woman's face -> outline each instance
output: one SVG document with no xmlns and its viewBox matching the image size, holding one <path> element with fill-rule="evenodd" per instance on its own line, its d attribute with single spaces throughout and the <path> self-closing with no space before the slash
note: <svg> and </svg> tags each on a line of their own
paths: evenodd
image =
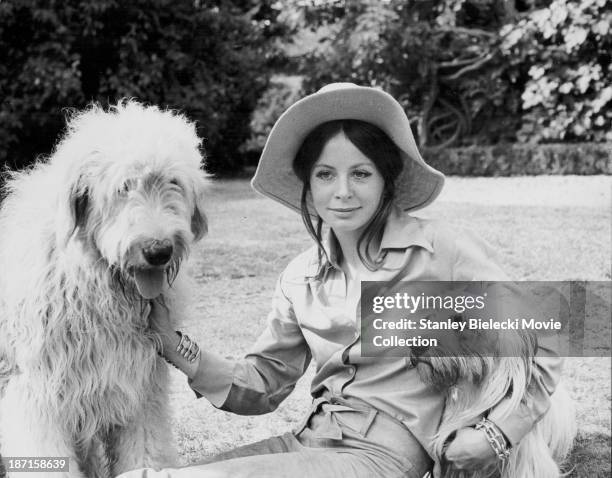
<svg viewBox="0 0 612 478">
<path fill-rule="evenodd" d="M 318 214 L 327 225 L 332 228 L 337 235 L 349 233 L 354 234 L 358 237 L 365 228 L 377 209 L 384 189 L 384 179 L 372 161 L 360 152 L 346 137 L 342 132 L 330 139 L 324 147 L 319 158 L 315 163 L 310 176 L 310 189 L 314 206 Z"/>
</svg>

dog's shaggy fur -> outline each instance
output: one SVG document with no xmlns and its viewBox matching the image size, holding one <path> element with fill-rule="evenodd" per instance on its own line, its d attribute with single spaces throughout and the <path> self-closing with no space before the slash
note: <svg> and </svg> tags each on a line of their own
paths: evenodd
<svg viewBox="0 0 612 478">
<path fill-rule="evenodd" d="M 455 469 L 443 460 L 445 448 L 459 429 L 473 426 L 493 408 L 497 406 L 502 418 L 510 416 L 529 393 L 528 386 L 534 369 L 533 358 L 537 348 L 537 340 L 533 334 L 525 331 L 471 331 L 467 329 L 456 337 L 443 343 L 438 347 L 414 350 L 412 360 L 423 380 L 437 387 L 446 393 L 446 406 L 437 435 L 434 439 L 433 448 L 442 467 L 442 477 L 447 478 L 478 478 L 491 477 L 514 478 L 557 478 L 561 475 L 560 466 L 571 449 L 576 431 L 573 404 L 562 383 L 558 384 L 551 398 L 551 406 L 544 416 L 512 451 L 503 469 L 499 466 L 470 472 Z"/>
<path fill-rule="evenodd" d="M 173 321 L 182 314 L 185 281 L 176 276 L 191 244 L 206 233 L 206 223 L 202 208 L 205 175 L 200 168 L 202 159 L 195 127 L 179 114 L 127 100 L 108 110 L 95 106 L 71 116 L 66 133 L 51 157 L 28 170 L 9 175 L 0 212 L 0 450 L 4 456 L 69 456 L 70 472 L 65 476 L 107 478 L 136 467 L 159 467 L 171 464 L 176 459 L 167 409 L 167 365 L 156 353 L 155 332 L 149 328 L 147 300 L 155 299 L 169 307 Z"/>
</svg>

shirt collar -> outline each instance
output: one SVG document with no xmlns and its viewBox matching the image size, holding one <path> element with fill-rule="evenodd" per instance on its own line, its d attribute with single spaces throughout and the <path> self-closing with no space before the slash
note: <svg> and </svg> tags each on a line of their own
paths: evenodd
<svg viewBox="0 0 612 478">
<path fill-rule="evenodd" d="M 432 241 L 426 236 L 423 230 L 421 221 L 396 207 L 394 207 L 386 223 L 381 245 L 381 250 L 390 249 L 407 249 L 408 247 L 417 246 L 421 247 L 432 253 L 434 252 Z"/>
<path fill-rule="evenodd" d="M 389 216 L 386 223 L 380 247 L 380 251 L 391 250 L 404 250 L 414 246 L 423 248 L 431 253 L 435 252 L 434 251 L 432 242 L 424 233 L 420 219 L 411 216 L 397 207 L 394 207 Z M 324 248 L 327 253 L 327 257 L 322 257 L 322 262 L 319 266 L 317 259 L 317 254 L 315 254 L 311 262 L 308 273 L 308 277 L 322 279 L 329 269 L 334 268 L 339 270 L 338 257 L 338 243 L 329 232 L 325 236 L 322 241 Z"/>
</svg>

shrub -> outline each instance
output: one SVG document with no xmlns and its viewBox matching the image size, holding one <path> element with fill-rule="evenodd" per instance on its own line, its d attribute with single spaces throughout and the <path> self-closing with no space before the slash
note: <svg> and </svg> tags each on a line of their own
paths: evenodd
<svg viewBox="0 0 612 478">
<path fill-rule="evenodd" d="M 463 148 L 456 148 L 429 150 L 424 150 L 424 155 L 428 163 L 448 175 L 473 176 L 505 176 L 551 174 L 557 175 L 568 174 L 583 175 L 612 174 L 612 143 L 588 143 L 544 144 L 538 145 L 514 143 L 515 144 L 501 144 L 494 146 L 475 146 Z"/>
<path fill-rule="evenodd" d="M 504 37 L 502 47 L 508 60 L 520 70 L 525 70 L 529 76 L 522 94 L 523 119 L 518 138 L 523 141 L 540 142 L 563 141 L 612 141 L 612 4 L 605 0 L 582 0 L 578 1 L 554 0 L 548 7 L 534 11 L 514 25 L 508 25 L 501 30 Z"/>
<path fill-rule="evenodd" d="M 382 87 L 401 100 L 416 128 L 420 145 L 441 146 L 511 142 L 612 141 L 612 2 L 605 0 L 542 0 L 516 1 L 492 0 L 449 0 L 410 2 L 403 0 L 331 0 L 323 2 L 312 0 L 291 0 L 305 11 L 304 16 L 325 25 L 329 34 L 322 36 L 320 44 L 303 61 L 306 91 L 314 91 L 330 81 L 348 81 Z"/>
<path fill-rule="evenodd" d="M 36 0 L 20 1 L 0 1 L 0 96 L 3 100 L 0 116 L 0 161 L 19 167 L 33 160 L 36 155 L 49 152 L 63 125 L 62 107 L 82 108 L 90 101 L 113 103 L 123 97 L 133 97 L 142 101 L 184 111 L 197 124 L 208 154 L 208 167 L 212 172 L 227 173 L 242 166 L 238 146 L 248 137 L 250 114 L 268 81 L 267 61 L 275 52 L 267 47 L 275 13 L 270 6 L 272 2 L 257 2 L 253 0 L 198 1 L 138 0 L 127 2 L 116 0 Z"/>
<path fill-rule="evenodd" d="M 502 2 L 491 0 L 447 0 L 432 2 L 421 2 L 361 0 L 354 2 L 337 0 L 329 29 L 331 33 L 303 60 L 303 71 L 308 77 L 305 82 L 305 90 L 312 91 L 331 81 L 352 81 L 363 85 L 380 86 L 400 100 L 414 125 L 421 146 L 442 146 L 513 140 L 519 119 L 520 87 L 513 85 L 507 76 L 507 61 L 500 54 L 498 30 L 506 14 L 499 9 Z M 326 20 L 330 13 L 327 8 L 314 5 L 311 10 L 323 10 Z"/>
</svg>

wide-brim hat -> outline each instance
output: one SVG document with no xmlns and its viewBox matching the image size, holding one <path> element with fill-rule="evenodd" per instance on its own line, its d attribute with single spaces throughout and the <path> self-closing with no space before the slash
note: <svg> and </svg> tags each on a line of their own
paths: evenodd
<svg viewBox="0 0 612 478">
<path fill-rule="evenodd" d="M 267 139 L 256 172 L 250 184 L 256 191 L 297 211 L 301 212 L 301 196 L 303 184 L 293 171 L 292 163 L 306 136 L 315 128 L 321 124 L 329 121 L 347 119 L 359 120 L 373 124 L 386 133 L 399 149 L 403 163 L 403 169 L 396 181 L 394 203 L 404 210 L 412 211 L 425 207 L 433 201 L 440 193 L 444 183 L 444 175 L 439 171 L 426 164 L 419 152 L 404 109 L 391 95 L 377 88 L 363 87 L 350 83 L 332 83 L 322 88 L 317 92 L 301 99 L 286 110 L 276 122 Z M 310 202 L 308 206 L 311 214 L 316 215 L 313 206 Z"/>
</svg>

